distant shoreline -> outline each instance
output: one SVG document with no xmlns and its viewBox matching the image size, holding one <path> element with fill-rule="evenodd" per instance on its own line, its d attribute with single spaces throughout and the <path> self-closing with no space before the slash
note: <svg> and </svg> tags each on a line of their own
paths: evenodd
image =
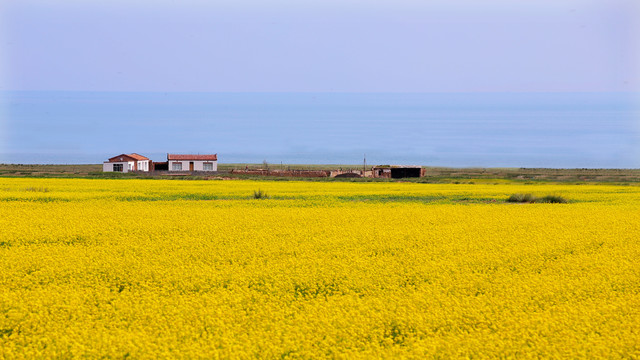
<svg viewBox="0 0 640 360">
<path fill-rule="evenodd" d="M 424 183 L 484 183 L 496 180 L 504 180 L 523 183 L 534 182 L 594 183 L 602 182 L 609 183 L 640 183 L 640 169 L 607 169 L 569 168 L 565 169 L 551 168 L 525 168 L 437 167 L 423 166 L 426 170 L 426 176 L 419 178 L 406 178 L 397 180 Z M 230 174 L 232 169 L 265 169 L 265 164 L 234 163 L 236 164 L 218 164 L 218 171 L 213 173 L 193 173 L 168 176 L 168 174 L 159 172 L 103 173 L 101 164 L 0 164 L 0 177 L 51 178 L 97 178 L 120 179 L 182 179 L 201 180 L 224 179 L 267 180 L 303 180 L 326 181 L 398 181 L 394 179 L 353 179 L 286 177 Z M 338 169 L 349 170 L 362 170 L 364 164 L 266 164 L 267 167 L 274 170 L 334 170 Z M 367 164 L 368 169 L 373 165 Z"/>
</svg>

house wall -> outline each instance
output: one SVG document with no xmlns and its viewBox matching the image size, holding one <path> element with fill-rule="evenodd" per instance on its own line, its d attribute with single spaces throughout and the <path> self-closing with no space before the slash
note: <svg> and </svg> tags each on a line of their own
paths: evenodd
<svg viewBox="0 0 640 360">
<path fill-rule="evenodd" d="M 202 161 L 202 164 L 204 164 L 206 162 L 211 162 L 213 167 L 214 168 L 210 171 L 217 171 L 217 161 Z M 201 165 L 203 166 L 205 165 Z"/>
<path fill-rule="evenodd" d="M 204 168 L 204 164 L 205 162 L 209 162 L 213 163 L 213 170 L 210 171 L 217 171 L 217 161 L 210 161 L 196 160 L 192 161 L 186 160 L 169 160 L 168 169 L 170 171 L 174 171 L 173 168 L 173 164 L 176 163 L 182 163 L 182 170 L 179 171 L 188 171 L 190 170 L 189 165 L 190 161 L 194 163 L 194 171 L 205 171 Z"/>
<path fill-rule="evenodd" d="M 149 165 L 149 161 L 147 160 L 143 160 L 141 161 L 137 161 L 137 170 L 140 171 L 148 171 L 150 170 Z"/>
<path fill-rule="evenodd" d="M 168 171 L 178 171 L 173 169 L 175 163 L 182 163 L 182 169 L 180 170 L 179 171 L 189 171 L 189 162 L 187 161 L 170 161 L 172 160 L 168 161 Z"/>
<path fill-rule="evenodd" d="M 116 164 L 122 164 L 123 168 L 123 173 L 129 172 L 129 166 L 133 167 L 134 162 L 106 162 L 104 163 L 103 164 L 103 172 L 113 172 L 113 165 Z"/>
</svg>

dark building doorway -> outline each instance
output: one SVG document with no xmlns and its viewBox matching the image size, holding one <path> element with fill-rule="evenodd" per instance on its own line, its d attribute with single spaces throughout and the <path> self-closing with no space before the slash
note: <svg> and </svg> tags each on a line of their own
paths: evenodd
<svg viewBox="0 0 640 360">
<path fill-rule="evenodd" d="M 152 165 L 153 165 L 152 170 L 164 171 L 168 171 L 168 162 L 153 162 Z"/>
<path fill-rule="evenodd" d="M 416 177 L 420 177 L 421 175 L 421 168 L 391 168 L 391 178 L 399 178 Z"/>
</svg>

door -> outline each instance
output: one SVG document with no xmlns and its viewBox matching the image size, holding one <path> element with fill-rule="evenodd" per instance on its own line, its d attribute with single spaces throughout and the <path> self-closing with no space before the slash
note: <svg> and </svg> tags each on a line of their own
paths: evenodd
<svg viewBox="0 0 640 360">
<path fill-rule="evenodd" d="M 194 162 L 190 162 L 189 165 L 189 171 L 194 171 Z"/>
</svg>

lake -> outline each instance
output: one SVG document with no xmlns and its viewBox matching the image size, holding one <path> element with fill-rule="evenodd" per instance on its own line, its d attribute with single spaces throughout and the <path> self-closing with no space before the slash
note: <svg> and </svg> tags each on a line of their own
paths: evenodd
<svg viewBox="0 0 640 360">
<path fill-rule="evenodd" d="M 626 168 L 640 167 L 640 96 L 635 93 L 206 93 L 85 92 L 1 92 L 0 97 L 0 163 L 100 163 L 109 157 L 122 153 L 137 152 L 157 161 L 166 160 L 166 153 L 218 153 L 220 162 L 228 163 L 239 162 L 361 164 L 365 155 L 369 164 L 415 164 L 436 166 Z"/>
</svg>

